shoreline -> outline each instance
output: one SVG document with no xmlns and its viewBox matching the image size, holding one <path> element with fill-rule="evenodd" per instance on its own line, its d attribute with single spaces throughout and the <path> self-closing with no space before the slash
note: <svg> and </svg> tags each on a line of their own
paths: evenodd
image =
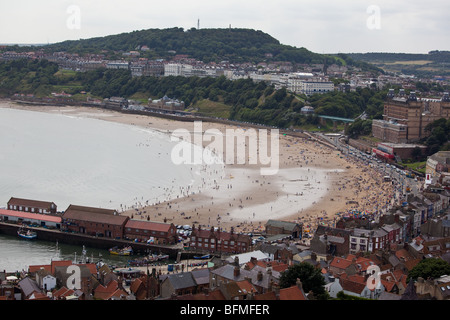
<svg viewBox="0 0 450 320">
<path fill-rule="evenodd" d="M 260 166 L 246 163 L 242 164 L 224 165 L 224 177 L 202 192 L 154 205 L 144 205 L 136 203 L 134 207 L 120 213 L 136 219 L 148 219 L 152 221 L 172 223 L 176 225 L 200 225 L 205 228 L 218 227 L 228 230 L 232 228 L 241 232 L 264 232 L 264 226 L 268 219 L 300 222 L 304 224 L 304 229 L 313 231 L 319 224 L 333 226 L 337 213 L 343 213 L 349 210 L 374 211 L 376 207 L 380 210 L 386 207 L 392 193 L 382 182 L 382 176 L 372 168 L 363 167 L 354 160 L 341 157 L 337 151 L 305 138 L 280 134 L 279 141 L 279 170 L 276 175 L 262 176 L 259 171 Z M 99 120 L 110 121 L 157 131 L 169 135 L 175 130 L 182 129 L 192 132 L 194 128 L 194 122 L 185 122 L 143 115 L 130 114 L 99 108 L 71 106 L 41 106 L 19 105 L 12 101 L 0 101 L 0 106 L 31 111 L 53 113 L 92 118 Z M 202 122 L 202 130 L 217 129 L 224 133 L 228 129 L 235 129 L 244 127 L 218 123 Z M 202 141 L 204 147 L 208 144 Z"/>
</svg>

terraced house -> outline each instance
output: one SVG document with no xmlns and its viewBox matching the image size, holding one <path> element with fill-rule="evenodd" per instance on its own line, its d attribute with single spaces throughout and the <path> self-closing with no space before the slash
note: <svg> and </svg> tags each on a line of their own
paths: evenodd
<svg viewBox="0 0 450 320">
<path fill-rule="evenodd" d="M 232 227 L 230 233 L 219 229 L 210 228 L 212 229 L 202 229 L 199 225 L 196 229 L 193 225 L 189 246 L 194 249 L 201 250 L 208 252 L 240 253 L 248 252 L 251 244 L 251 238 L 247 235 L 239 233 L 235 233 Z"/>
</svg>

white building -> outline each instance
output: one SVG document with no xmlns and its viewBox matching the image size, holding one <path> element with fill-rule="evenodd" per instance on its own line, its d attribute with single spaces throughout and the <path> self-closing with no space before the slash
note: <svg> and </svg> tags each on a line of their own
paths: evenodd
<svg viewBox="0 0 450 320">
<path fill-rule="evenodd" d="M 164 65 L 164 76 L 181 76 L 182 68 L 182 64 L 178 64 L 170 63 Z"/>
<path fill-rule="evenodd" d="M 318 93 L 320 94 L 329 92 L 334 91 L 334 83 L 330 81 L 301 81 L 298 83 L 299 87 L 300 88 L 296 87 L 294 92 L 303 94 L 310 95 Z"/>
<path fill-rule="evenodd" d="M 109 69 L 122 69 L 129 70 L 130 67 L 130 63 L 125 61 L 111 61 L 106 63 L 106 68 Z"/>
</svg>

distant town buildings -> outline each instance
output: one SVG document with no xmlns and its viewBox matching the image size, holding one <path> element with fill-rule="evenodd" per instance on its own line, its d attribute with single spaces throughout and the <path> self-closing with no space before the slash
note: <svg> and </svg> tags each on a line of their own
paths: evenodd
<svg viewBox="0 0 450 320">
<path fill-rule="evenodd" d="M 444 93 L 441 99 L 418 98 L 413 90 L 408 96 L 403 88 L 396 95 L 393 89 L 390 89 L 384 105 L 383 120 L 373 120 L 372 125 L 372 132 L 373 136 L 387 142 L 400 143 L 408 143 L 415 142 L 427 136 L 425 129 L 427 125 L 438 119 L 443 118 L 450 119 L 450 98 L 448 92 Z"/>
<path fill-rule="evenodd" d="M 160 99 L 153 99 L 149 98 L 148 101 L 148 108 L 155 110 L 176 111 L 182 111 L 185 109 L 185 105 L 183 101 L 180 101 L 176 99 L 172 99 L 166 96 L 165 96 Z"/>
</svg>

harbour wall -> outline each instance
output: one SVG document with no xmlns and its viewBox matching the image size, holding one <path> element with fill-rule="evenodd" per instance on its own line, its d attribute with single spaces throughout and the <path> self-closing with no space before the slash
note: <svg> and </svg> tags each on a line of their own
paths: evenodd
<svg viewBox="0 0 450 320">
<path fill-rule="evenodd" d="M 26 227 L 37 233 L 37 238 L 40 240 L 49 241 L 81 246 L 83 245 L 90 247 L 107 250 L 110 248 L 117 246 L 120 248 L 124 246 L 131 246 L 136 254 L 146 254 L 150 251 L 157 254 L 161 253 L 166 254 L 172 259 L 176 259 L 178 253 L 182 247 L 176 245 L 166 246 L 143 243 L 129 241 L 125 240 L 100 237 L 96 237 L 73 233 L 69 233 L 56 230 L 34 227 Z M 0 233 L 15 236 L 17 236 L 17 232 L 20 227 L 19 225 L 0 222 Z"/>
</svg>

